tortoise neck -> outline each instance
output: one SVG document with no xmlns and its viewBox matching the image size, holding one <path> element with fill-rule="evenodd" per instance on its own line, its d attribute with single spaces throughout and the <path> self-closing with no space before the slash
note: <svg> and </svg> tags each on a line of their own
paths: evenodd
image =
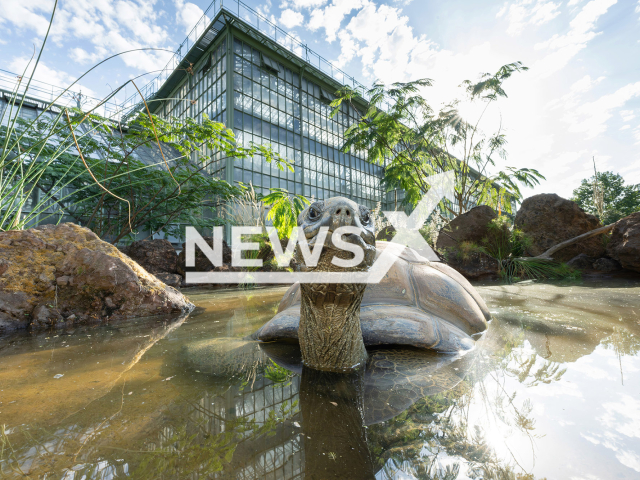
<svg viewBox="0 0 640 480">
<path fill-rule="evenodd" d="M 354 285 L 349 295 L 333 295 L 329 292 L 321 295 L 317 292 L 327 292 L 323 285 L 301 284 L 301 299 L 300 320 L 298 334 L 303 362 L 306 366 L 314 369 L 335 372 L 343 372 L 355 369 L 363 365 L 367 357 L 360 324 L 360 306 L 366 285 Z"/>
</svg>

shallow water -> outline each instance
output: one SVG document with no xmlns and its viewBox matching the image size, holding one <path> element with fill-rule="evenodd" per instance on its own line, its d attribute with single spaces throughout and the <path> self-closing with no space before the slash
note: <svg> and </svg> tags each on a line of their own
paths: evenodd
<svg viewBox="0 0 640 480">
<path fill-rule="evenodd" d="M 239 341 L 273 316 L 285 288 L 244 291 L 191 292 L 189 296 L 200 308 L 187 319 L 160 319 L 37 333 L 18 333 L 0 338 L 0 476 L 4 478 L 118 478 L 369 478 L 640 479 L 640 281 L 621 280 L 602 283 L 489 285 L 477 286 L 495 317 L 476 349 L 461 359 L 409 351 L 379 350 L 371 352 L 371 362 L 365 375 L 337 378 L 300 370 L 296 348 L 271 346 L 264 351 Z M 237 345 L 243 350 L 226 365 L 210 363 L 210 353 Z"/>
</svg>

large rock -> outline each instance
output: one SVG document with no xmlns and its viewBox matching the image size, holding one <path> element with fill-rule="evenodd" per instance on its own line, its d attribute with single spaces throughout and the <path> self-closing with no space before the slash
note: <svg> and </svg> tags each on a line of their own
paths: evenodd
<svg viewBox="0 0 640 480">
<path fill-rule="evenodd" d="M 621 269 L 620 263 L 613 259 L 605 257 L 596 260 L 593 265 L 593 268 L 598 271 L 606 273 L 614 272 Z"/>
<path fill-rule="evenodd" d="M 533 256 L 540 255 L 553 246 L 567 240 L 597 228 L 601 225 L 597 217 L 586 213 L 574 202 L 562 198 L 555 194 L 540 194 L 525 199 L 515 217 L 515 226 L 531 238 L 532 242 L 526 253 Z M 554 254 L 554 260 L 562 262 L 568 261 L 582 253 L 594 258 L 599 258 L 606 252 L 601 236 L 596 236 L 565 248 Z"/>
<path fill-rule="evenodd" d="M 463 275 L 465 278 L 473 280 L 486 279 L 498 277 L 499 273 L 499 264 L 497 260 L 482 252 L 471 252 L 462 257 L 451 251 L 445 257 L 446 264 L 453 268 Z"/>
<path fill-rule="evenodd" d="M 182 276 L 178 274 L 166 273 L 156 273 L 155 276 L 162 282 L 169 286 L 176 288 L 180 288 L 182 284 L 183 280 Z"/>
<path fill-rule="evenodd" d="M 567 262 L 567 265 L 573 268 L 580 270 L 592 270 L 594 263 L 597 260 L 585 254 L 579 254 Z"/>
<path fill-rule="evenodd" d="M 621 264 L 623 268 L 640 272 L 640 212 L 635 212 L 619 221 L 613 229 L 611 239 L 607 246 L 607 253 Z"/>
<path fill-rule="evenodd" d="M 485 205 L 474 207 L 474 208 L 452 220 L 447 227 L 443 228 L 439 234 L 436 244 L 437 250 L 443 250 L 449 248 L 457 248 L 459 244 L 465 241 L 480 245 L 489 233 L 488 224 L 499 215 L 490 207 Z"/>
<path fill-rule="evenodd" d="M 64 320 L 81 322 L 102 319 L 123 319 L 187 311 L 194 308 L 188 299 L 175 289 L 167 286 L 113 246 L 101 240 L 91 230 L 69 223 L 55 226 L 47 225 L 21 231 L 0 232 L 0 328 L 23 328 L 28 326 L 51 325 Z"/>
<path fill-rule="evenodd" d="M 165 239 L 152 239 L 148 240 L 143 240 L 134 242 L 122 251 L 139 264 L 149 272 L 154 274 L 159 273 L 166 273 L 173 274 L 177 273 L 177 269 L 178 255 L 170 242 Z"/>
</svg>

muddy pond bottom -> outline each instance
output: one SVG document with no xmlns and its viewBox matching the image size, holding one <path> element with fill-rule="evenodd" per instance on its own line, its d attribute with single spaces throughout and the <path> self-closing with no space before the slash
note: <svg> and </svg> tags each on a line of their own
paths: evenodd
<svg viewBox="0 0 640 480">
<path fill-rule="evenodd" d="M 494 317 L 487 332 L 477 342 L 476 348 L 461 358 L 405 349 L 371 349 L 366 371 L 351 375 L 324 374 L 301 368 L 297 346 L 245 344 L 242 340 L 274 315 L 285 288 L 185 292 L 199 308 L 187 318 L 164 318 L 33 333 L 20 332 L 0 337 L 0 478 L 85 479 L 214 479 L 370 478 L 387 479 L 640 479 L 640 281 L 621 280 L 564 284 L 525 282 L 513 285 L 477 285 Z M 222 361 L 211 362 L 213 352 L 235 351 Z"/>
</svg>

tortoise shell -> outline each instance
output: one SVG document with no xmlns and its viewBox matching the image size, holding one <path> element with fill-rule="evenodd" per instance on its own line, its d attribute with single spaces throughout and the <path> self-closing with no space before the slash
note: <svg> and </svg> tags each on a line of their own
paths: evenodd
<svg viewBox="0 0 640 480">
<path fill-rule="evenodd" d="M 474 344 L 472 336 L 486 330 L 490 314 L 485 303 L 470 283 L 454 269 L 440 262 L 431 262 L 407 246 L 380 283 L 367 285 L 361 305 L 360 321 L 365 346 L 394 345 L 408 346 L 448 353 L 471 349 Z M 274 317 L 256 332 L 254 338 L 264 342 L 277 341 L 298 341 L 298 328 L 300 316 L 300 285 L 296 282 L 285 294 Z M 376 259 L 390 242 L 376 242 Z"/>
</svg>

